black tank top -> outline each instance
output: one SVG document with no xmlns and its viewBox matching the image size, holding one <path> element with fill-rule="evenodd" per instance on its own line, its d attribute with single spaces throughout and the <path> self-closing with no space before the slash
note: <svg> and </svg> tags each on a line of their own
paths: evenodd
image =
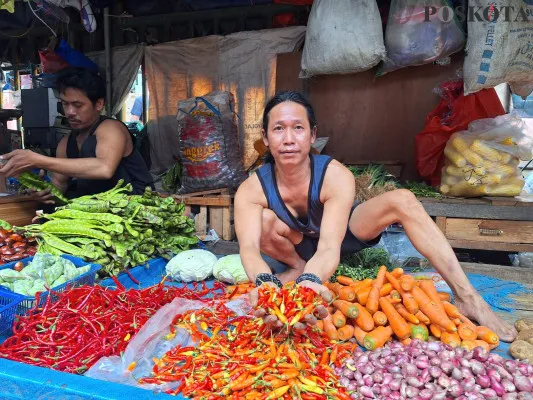
<svg viewBox="0 0 533 400">
<path fill-rule="evenodd" d="M 71 198 L 99 193 L 112 189 L 120 179 L 132 184 L 134 194 L 142 194 L 148 185 L 154 190 L 153 180 L 144 160 L 137 149 L 134 146 L 132 152 L 126 157 L 122 158 L 112 178 L 103 180 L 74 179 L 70 179 L 67 193 L 67 197 Z M 80 150 L 79 151 L 76 139 L 77 134 L 73 131 L 69 136 L 67 144 L 67 158 L 96 158 L 96 151 L 97 139 L 94 133 L 100 124 L 105 120 L 111 118 L 105 117 L 101 117 L 99 121 L 92 127 Z"/>
</svg>

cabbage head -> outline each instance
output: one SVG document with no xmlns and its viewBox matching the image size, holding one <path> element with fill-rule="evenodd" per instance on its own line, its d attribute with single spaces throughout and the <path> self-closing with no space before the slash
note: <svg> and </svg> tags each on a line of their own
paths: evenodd
<svg viewBox="0 0 533 400">
<path fill-rule="evenodd" d="M 197 281 L 201 281 L 212 275 L 213 271 L 213 267 L 217 261 L 217 257 L 212 253 L 206 250 L 198 249 L 184 251 L 176 255 L 166 264 L 166 272 L 172 280 L 187 282 Z"/>
<path fill-rule="evenodd" d="M 249 279 L 242 264 L 241 259 L 239 254 L 231 254 L 233 255 L 228 255 L 221 258 L 217 261 L 213 268 L 213 274 L 215 278 L 221 281 L 231 284 L 238 284 L 242 283 L 249 282 Z"/>
</svg>

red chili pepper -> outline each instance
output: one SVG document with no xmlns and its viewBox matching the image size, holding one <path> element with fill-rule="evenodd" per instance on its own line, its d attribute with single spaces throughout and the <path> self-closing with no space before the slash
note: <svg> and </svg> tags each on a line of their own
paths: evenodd
<svg viewBox="0 0 533 400">
<path fill-rule="evenodd" d="M 131 273 L 128 269 L 126 269 L 124 270 L 129 277 L 135 284 L 140 285 L 140 283 Z"/>
</svg>

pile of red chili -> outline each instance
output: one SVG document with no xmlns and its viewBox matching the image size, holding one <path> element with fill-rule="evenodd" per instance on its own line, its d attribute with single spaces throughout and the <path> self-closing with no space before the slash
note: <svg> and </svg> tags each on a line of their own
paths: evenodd
<svg viewBox="0 0 533 400">
<path fill-rule="evenodd" d="M 29 311 L 27 315 L 19 317 L 13 327 L 14 334 L 0 346 L 0 357 L 24 363 L 46 367 L 62 371 L 81 374 L 102 357 L 120 354 L 126 347 L 128 342 L 157 310 L 177 297 L 209 301 L 214 298 L 224 298 L 223 285 L 217 283 L 213 289 L 209 289 L 204 285 L 192 289 L 185 287 L 166 286 L 162 284 L 140 290 L 131 289 L 127 291 L 116 279 L 117 289 L 112 290 L 98 286 L 84 286 L 48 296 L 42 308 L 35 308 Z"/>
<path fill-rule="evenodd" d="M 259 303 L 267 313 L 276 315 L 283 324 L 282 328 L 272 331 L 261 319 L 251 315 L 236 316 L 222 304 L 178 315 L 174 320 L 175 328 L 186 328 L 199 343 L 198 347 L 177 347 L 167 353 L 159 360 L 155 359 L 151 376 L 139 379 L 139 383 L 160 384 L 171 382 L 180 382 L 178 388 L 166 392 L 204 400 L 225 399 L 317 399 L 344 400 L 350 398 L 345 389 L 338 384 L 338 380 L 333 371 L 333 365 L 339 365 L 358 345 L 349 342 L 339 343 L 332 341 L 318 329 L 307 325 L 298 325 L 297 322 L 303 320 L 306 312 L 312 312 L 315 307 L 323 302 L 310 288 L 287 286 L 280 290 L 261 288 L 259 292 Z"/>
</svg>

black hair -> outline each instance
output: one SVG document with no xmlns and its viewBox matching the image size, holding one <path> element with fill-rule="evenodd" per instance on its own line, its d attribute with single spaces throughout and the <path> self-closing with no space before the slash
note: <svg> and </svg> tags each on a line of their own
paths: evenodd
<svg viewBox="0 0 533 400">
<path fill-rule="evenodd" d="M 62 94 L 66 89 L 71 88 L 78 89 L 84 92 L 94 105 L 99 99 L 105 99 L 106 89 L 105 81 L 98 72 L 85 68 L 70 67 L 59 71 L 56 81 L 56 89 Z"/>
<path fill-rule="evenodd" d="M 316 125 L 316 119 L 312 105 L 302 93 L 295 91 L 283 91 L 278 93 L 269 100 L 266 105 L 264 110 L 263 117 L 263 123 L 262 123 L 265 134 L 267 134 L 269 119 L 269 112 L 276 106 L 284 102 L 290 101 L 302 105 L 306 109 L 308 120 L 312 130 Z"/>
</svg>

